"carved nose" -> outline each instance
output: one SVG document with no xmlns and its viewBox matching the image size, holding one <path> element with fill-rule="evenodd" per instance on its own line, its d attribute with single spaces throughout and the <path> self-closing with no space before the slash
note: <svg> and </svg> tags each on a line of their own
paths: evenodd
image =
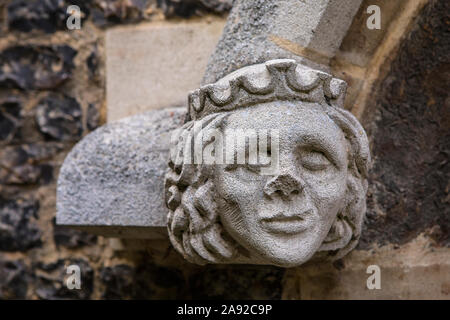
<svg viewBox="0 0 450 320">
<path fill-rule="evenodd" d="M 275 177 L 268 181 L 264 188 L 264 193 L 271 197 L 274 194 L 278 194 L 285 197 L 288 197 L 294 194 L 298 194 L 302 191 L 304 187 L 302 182 L 297 178 L 289 174 L 282 174 Z"/>
</svg>

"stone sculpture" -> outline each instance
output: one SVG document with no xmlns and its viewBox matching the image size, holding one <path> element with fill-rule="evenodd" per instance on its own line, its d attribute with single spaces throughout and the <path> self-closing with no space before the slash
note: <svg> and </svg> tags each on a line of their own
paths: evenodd
<svg viewBox="0 0 450 320">
<path fill-rule="evenodd" d="M 359 239 L 366 208 L 367 174 L 370 164 L 370 155 L 367 137 L 362 127 L 354 116 L 342 108 L 346 83 L 326 73 L 301 65 L 290 59 L 277 59 L 239 69 L 213 84 L 205 85 L 189 94 L 187 121 L 172 137 L 169 167 L 165 180 L 165 198 L 169 211 L 167 220 L 169 236 L 174 247 L 189 261 L 197 264 L 220 263 L 270 264 L 285 267 L 298 266 L 311 259 L 339 259 L 355 247 Z"/>
</svg>

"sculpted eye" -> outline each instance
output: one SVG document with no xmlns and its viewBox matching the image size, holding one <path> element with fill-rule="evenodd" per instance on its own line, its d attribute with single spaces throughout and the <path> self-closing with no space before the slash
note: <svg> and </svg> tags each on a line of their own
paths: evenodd
<svg viewBox="0 0 450 320">
<path fill-rule="evenodd" d="M 318 171 L 327 169 L 328 167 L 332 165 L 332 164 L 328 159 L 322 152 L 316 151 L 309 151 L 304 153 L 301 159 L 302 165 L 307 169 L 313 171 Z"/>
<path fill-rule="evenodd" d="M 244 170 L 255 173 L 259 173 L 260 171 L 261 166 L 260 165 L 246 164 L 230 164 L 225 166 L 225 171 L 229 171 L 227 172 L 238 170 L 236 169 Z"/>
</svg>

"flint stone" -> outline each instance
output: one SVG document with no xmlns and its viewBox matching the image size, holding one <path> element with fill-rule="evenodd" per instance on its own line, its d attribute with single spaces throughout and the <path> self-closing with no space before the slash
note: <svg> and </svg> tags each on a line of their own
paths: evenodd
<svg viewBox="0 0 450 320">
<path fill-rule="evenodd" d="M 206 1 L 202 0 L 186 0 L 182 1 L 176 0 L 161 0 L 157 2 L 159 6 L 163 11 L 165 16 L 169 18 L 180 16 L 181 17 L 190 17 L 194 15 L 200 16 L 207 12 L 221 15 L 227 13 L 231 8 L 233 4 L 233 0 L 210 0 Z"/>
<path fill-rule="evenodd" d="M 41 45 L 34 46 L 30 45 L 22 46 L 11 46 L 0 52 L 0 88 L 16 88 L 24 90 L 44 90 L 55 89 L 61 85 L 72 76 L 72 72 L 74 68 L 74 61 L 77 51 L 66 45 L 53 45 L 49 46 Z"/>
<path fill-rule="evenodd" d="M 154 265 L 150 263 L 141 263 L 137 266 L 133 267 L 125 264 L 121 264 L 109 267 L 102 268 L 100 272 L 100 279 L 106 289 L 102 296 L 105 299 L 153 299 L 157 298 L 170 299 L 183 297 L 186 293 L 186 282 L 181 271 L 175 268 L 159 266 Z"/>
<path fill-rule="evenodd" d="M 52 93 L 40 100 L 36 107 L 36 121 L 40 131 L 50 138 L 62 141 L 76 141 L 82 136 L 82 114 L 81 107 L 75 98 L 65 95 Z"/>
<path fill-rule="evenodd" d="M 33 270 L 36 277 L 36 290 L 35 292 L 38 298 L 44 300 L 56 300 L 79 299 L 85 300 L 90 298 L 93 291 L 94 275 L 94 271 L 89 263 L 83 259 L 60 259 L 54 262 L 46 263 L 40 262 L 33 264 Z M 76 290 L 72 290 L 66 287 L 65 282 L 69 278 L 66 272 L 68 265 L 76 265 L 80 267 L 80 272 L 82 276 L 81 288 Z"/>
<path fill-rule="evenodd" d="M 30 280 L 28 274 L 29 270 L 25 264 L 22 260 L 12 261 L 2 260 L 0 257 L 0 300 L 25 299 L 28 287 L 28 281 Z"/>
<path fill-rule="evenodd" d="M 239 69 L 218 81 L 191 92 L 189 96 L 189 120 L 176 134 L 181 138 L 170 141 L 173 152 L 166 177 L 165 194 L 169 213 L 167 218 L 169 237 L 175 249 L 191 262 L 203 265 L 207 263 L 269 264 L 284 267 L 298 266 L 312 259 L 340 259 L 357 245 L 366 209 L 367 176 L 371 161 L 368 140 L 363 128 L 355 117 L 341 108 L 346 86 L 345 82 L 323 72 L 300 65 L 291 59 L 277 59 Z M 213 154 L 228 153 L 230 132 L 237 132 L 245 139 L 242 128 L 256 130 L 279 130 L 279 144 L 272 144 L 277 138 L 271 139 L 270 155 L 272 172 L 254 171 L 247 164 L 231 161 L 215 163 L 213 170 L 204 164 L 191 165 L 198 142 L 202 141 L 199 150 L 206 151 L 212 138 L 216 143 L 218 133 L 224 133 L 225 148 L 215 146 Z M 310 167 L 305 162 L 317 152 L 317 145 L 322 145 L 319 154 L 338 153 L 339 163 L 323 155 L 325 166 L 318 169 Z M 251 154 L 250 148 L 236 147 L 235 155 L 242 151 Z M 300 230 L 294 219 L 304 224 Z"/>
<path fill-rule="evenodd" d="M 60 143 L 49 142 L 45 143 L 37 143 L 25 144 L 14 146 L 7 146 L 0 150 L 0 184 L 33 184 L 37 183 L 46 184 L 50 182 L 53 178 L 53 165 L 47 160 L 54 156 L 63 149 L 63 145 Z"/>
<path fill-rule="evenodd" d="M 56 225 L 56 219 L 52 220 L 53 226 L 53 238 L 56 246 L 59 247 L 61 246 L 72 249 L 80 248 L 85 246 L 94 245 L 97 243 L 97 236 L 92 234 L 73 229 L 68 227 Z"/>
<path fill-rule="evenodd" d="M 41 239 L 42 233 L 36 221 L 38 220 L 39 203 L 37 200 L 30 198 L 24 198 L 6 199 L 0 196 L 0 251 L 12 252 L 15 251 L 25 251 L 33 248 L 40 247 L 42 243 Z"/>
<path fill-rule="evenodd" d="M 185 116 L 185 108 L 170 108 L 152 111 L 113 122 L 101 127 L 88 135 L 74 147 L 65 160 L 60 172 L 57 191 L 57 224 L 75 227 L 107 236 L 142 238 L 166 237 L 166 216 L 168 211 L 163 201 L 164 179 L 168 160 L 171 131 L 181 125 Z"/>
</svg>

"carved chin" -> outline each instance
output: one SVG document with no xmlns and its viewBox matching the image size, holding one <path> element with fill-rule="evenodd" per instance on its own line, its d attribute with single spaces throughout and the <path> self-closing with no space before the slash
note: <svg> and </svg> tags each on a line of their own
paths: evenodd
<svg viewBox="0 0 450 320">
<path fill-rule="evenodd" d="M 291 267 L 300 265 L 310 259 L 319 248 L 326 236 L 328 230 L 319 230 L 321 229 L 314 213 L 308 212 L 304 220 L 296 219 L 281 219 L 277 218 L 269 219 L 261 219 L 254 221 L 250 219 L 244 219 L 243 214 L 237 205 L 231 204 L 222 200 L 220 208 L 221 212 L 221 221 L 226 232 L 233 238 L 237 245 L 242 246 L 252 256 L 246 257 L 254 263 L 275 265 L 283 267 Z M 261 216 L 255 213 L 251 216 Z"/>
<path fill-rule="evenodd" d="M 312 230 L 307 230 L 300 236 L 291 236 L 287 238 L 281 237 L 271 237 L 266 234 L 261 236 L 261 238 L 254 239 L 259 242 L 258 246 L 253 248 L 253 252 L 257 253 L 259 258 L 266 264 L 276 265 L 282 267 L 291 267 L 298 266 L 306 262 L 314 255 L 321 243 L 322 239 L 318 238 L 316 233 Z M 262 240 L 262 236 L 266 239 Z"/>
</svg>

